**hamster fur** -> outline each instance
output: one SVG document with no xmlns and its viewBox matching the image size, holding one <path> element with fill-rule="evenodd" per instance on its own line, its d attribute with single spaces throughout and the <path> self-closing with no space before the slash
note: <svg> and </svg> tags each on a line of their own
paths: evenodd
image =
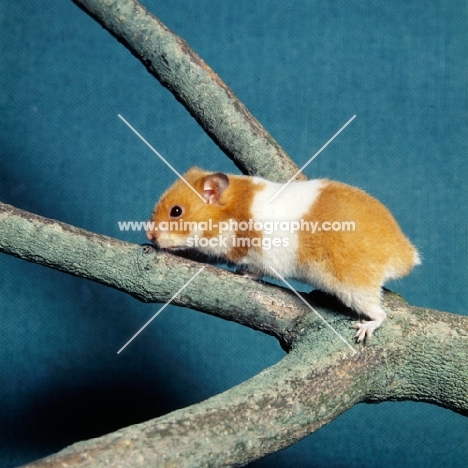
<svg viewBox="0 0 468 468">
<path fill-rule="evenodd" d="M 382 324 L 387 315 L 380 306 L 381 288 L 385 281 L 402 277 L 420 262 L 417 250 L 403 234 L 394 218 L 385 206 L 362 190 L 339 182 L 321 179 L 289 183 L 273 200 L 269 201 L 284 186 L 256 177 L 211 173 L 195 167 L 190 169 L 183 177 L 187 183 L 178 179 L 161 197 L 154 210 L 151 220 L 153 224 L 146 237 L 162 248 L 170 250 L 192 248 L 243 266 L 255 277 L 274 276 L 270 265 L 283 277 L 295 278 L 336 296 L 345 304 L 367 318 L 352 327 L 357 328 L 356 339 L 360 342 Z"/>
</svg>

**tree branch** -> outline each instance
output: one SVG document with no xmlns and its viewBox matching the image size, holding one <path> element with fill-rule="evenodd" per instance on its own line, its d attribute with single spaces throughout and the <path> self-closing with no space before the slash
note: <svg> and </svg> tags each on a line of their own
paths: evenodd
<svg viewBox="0 0 468 468">
<path fill-rule="evenodd" d="M 244 173 L 261 176 L 276 181 L 286 181 L 298 171 L 297 167 L 276 141 L 265 130 L 236 97 L 233 92 L 207 64 L 179 37 L 135 0 L 72 0 L 89 14 L 129 49 L 162 84 L 170 90 L 214 141 L 235 163 Z M 297 179 L 305 178 L 301 173 Z"/>
<path fill-rule="evenodd" d="M 223 270 L 208 266 L 174 303 L 238 322 L 277 337 L 289 354 L 278 363 L 246 382 L 201 403 L 93 440 L 76 444 L 55 455 L 28 465 L 32 467 L 69 466 L 83 467 L 186 466 L 240 466 L 290 445 L 318 429 L 357 403 L 396 400 L 428 401 L 468 416 L 468 318 L 409 306 L 396 294 L 386 293 L 382 304 L 390 318 L 366 346 L 355 346 L 359 352 L 354 354 L 306 307 L 294 296 L 280 288 L 247 280 Z M 296 167 L 213 71 L 182 41 L 134 0 L 74 0 L 130 49 L 162 84 L 171 90 L 208 133 L 244 172 L 284 181 L 296 172 Z M 144 301 L 166 301 L 199 270 L 200 265 L 189 260 L 95 234 L 0 204 L 0 251 L 37 263 L 116 288 Z M 316 292 L 306 297 L 343 337 L 352 340 L 350 311 L 339 307 L 329 296 Z"/>
<path fill-rule="evenodd" d="M 63 272 L 95 281 L 127 293 L 144 302 L 166 302 L 200 270 L 200 264 L 189 259 L 162 252 L 149 245 L 140 246 L 83 230 L 58 221 L 49 219 L 0 203 L 0 251 L 26 260 L 53 268 Z M 298 299 L 289 292 L 264 283 L 256 282 L 220 268 L 210 266 L 171 303 L 187 307 L 240 323 L 277 337 L 285 348 L 291 342 L 296 325 L 302 314 Z M 275 299 L 270 298 L 275 290 Z"/>
<path fill-rule="evenodd" d="M 242 384 L 199 404 L 93 440 L 76 444 L 57 454 L 27 466 L 113 466 L 239 466 L 290 445 L 318 429 L 358 402 L 378 402 L 390 400 L 428 401 L 468 416 L 468 318 L 409 306 L 397 294 L 385 293 L 384 303 L 389 319 L 367 346 L 356 346 L 359 352 L 353 355 L 310 310 L 281 288 L 265 285 L 210 267 L 203 272 L 204 291 L 215 289 L 215 295 L 199 294 L 195 281 L 178 301 L 180 305 L 211 312 L 220 317 L 239 322 L 274 335 L 291 347 L 291 352 L 282 361 Z M 166 300 L 200 268 L 198 263 L 92 233 L 21 211 L 7 205 L 0 205 L 0 250 L 18 257 L 103 283 L 126 292 L 141 300 Z M 341 335 L 351 340 L 350 314 L 328 296 L 315 292 L 309 299 Z M 252 313 L 253 309 L 260 312 L 261 320 Z"/>
<path fill-rule="evenodd" d="M 337 339 L 331 339 L 326 329 L 318 333 L 319 321 L 309 314 L 307 331 L 295 344 L 291 352 L 277 364 L 238 386 L 198 404 L 90 441 L 76 444 L 55 455 L 29 465 L 35 468 L 58 466 L 91 467 L 132 467 L 136 466 L 179 467 L 208 466 L 212 467 L 239 466 L 289 446 L 323 426 L 359 402 L 379 402 L 393 400 L 428 401 L 468 415 L 468 371 L 466 366 L 468 342 L 468 318 L 408 307 L 397 295 L 388 295 L 384 304 L 392 309 L 392 326 L 386 325 L 385 332 L 354 356 L 345 350 Z M 333 320 L 332 315 L 325 312 L 328 319 Z"/>
</svg>

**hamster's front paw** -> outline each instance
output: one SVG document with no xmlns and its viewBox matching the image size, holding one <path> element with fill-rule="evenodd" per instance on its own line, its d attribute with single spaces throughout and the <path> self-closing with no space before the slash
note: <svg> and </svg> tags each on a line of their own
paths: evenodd
<svg viewBox="0 0 468 468">
<path fill-rule="evenodd" d="M 262 276 L 253 272 L 249 271 L 245 269 L 237 269 L 236 272 L 236 274 L 238 274 L 244 277 L 249 278 L 253 280 L 258 280 L 262 278 Z"/>
</svg>

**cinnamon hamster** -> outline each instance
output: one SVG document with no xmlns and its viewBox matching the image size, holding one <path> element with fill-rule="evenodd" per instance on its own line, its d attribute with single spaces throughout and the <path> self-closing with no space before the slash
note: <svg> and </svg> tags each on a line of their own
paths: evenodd
<svg viewBox="0 0 468 468">
<path fill-rule="evenodd" d="M 146 234 L 148 239 L 164 249 L 172 250 L 192 248 L 242 266 L 252 277 L 275 276 L 270 265 L 284 278 L 295 278 L 336 296 L 346 305 L 366 317 L 354 326 L 358 343 L 370 336 L 387 317 L 381 306 L 381 288 L 386 281 L 404 276 L 420 261 L 417 250 L 404 235 L 388 209 L 374 198 L 362 190 L 342 183 L 324 179 L 294 182 L 286 186 L 256 177 L 214 173 L 193 167 L 166 191 L 156 205 Z"/>
</svg>

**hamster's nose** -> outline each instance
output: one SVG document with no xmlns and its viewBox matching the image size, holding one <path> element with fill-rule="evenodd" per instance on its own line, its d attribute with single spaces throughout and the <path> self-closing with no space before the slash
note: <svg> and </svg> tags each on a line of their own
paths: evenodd
<svg viewBox="0 0 468 468">
<path fill-rule="evenodd" d="M 154 242 L 155 241 L 155 237 L 152 232 L 148 231 L 147 230 L 146 235 L 147 239 L 151 242 Z"/>
</svg>

